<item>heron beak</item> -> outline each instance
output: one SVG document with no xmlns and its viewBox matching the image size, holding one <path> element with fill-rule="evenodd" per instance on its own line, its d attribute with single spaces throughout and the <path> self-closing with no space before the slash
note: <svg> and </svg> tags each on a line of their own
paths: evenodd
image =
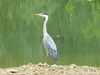
<svg viewBox="0 0 100 75">
<path fill-rule="evenodd" d="M 33 14 L 37 16 L 42 16 L 42 14 L 40 13 L 36 14 Z"/>
</svg>

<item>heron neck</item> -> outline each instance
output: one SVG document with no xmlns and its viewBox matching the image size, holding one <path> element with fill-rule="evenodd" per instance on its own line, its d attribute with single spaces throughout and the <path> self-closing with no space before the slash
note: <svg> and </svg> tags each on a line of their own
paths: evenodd
<svg viewBox="0 0 100 75">
<path fill-rule="evenodd" d="M 45 18 L 43 29 L 43 33 L 44 35 L 48 33 L 47 32 L 46 25 L 48 20 L 48 16 L 46 17 Z"/>
</svg>

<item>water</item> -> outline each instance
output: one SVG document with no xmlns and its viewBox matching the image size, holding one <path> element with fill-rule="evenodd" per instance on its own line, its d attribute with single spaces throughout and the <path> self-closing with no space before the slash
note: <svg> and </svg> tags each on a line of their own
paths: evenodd
<svg viewBox="0 0 100 75">
<path fill-rule="evenodd" d="M 85 1 L 77 0 L 51 0 L 0 0 L 0 67 L 6 67 L 19 66 L 25 64 L 32 63 L 36 64 L 42 62 L 42 63 L 46 62 L 50 64 L 57 64 L 68 65 L 73 63 L 79 65 L 81 65 L 100 66 L 100 20 L 100 1 L 98 0 L 83 0 Z M 52 58 L 48 57 L 47 59 L 46 54 L 46 53 L 43 46 L 42 40 L 43 34 L 42 32 L 43 28 L 43 24 L 44 18 L 34 16 L 35 13 L 39 13 L 40 12 L 47 12 L 49 16 L 49 19 L 47 27 L 48 32 L 52 37 L 54 39 L 58 49 L 58 61 L 53 61 Z"/>
</svg>

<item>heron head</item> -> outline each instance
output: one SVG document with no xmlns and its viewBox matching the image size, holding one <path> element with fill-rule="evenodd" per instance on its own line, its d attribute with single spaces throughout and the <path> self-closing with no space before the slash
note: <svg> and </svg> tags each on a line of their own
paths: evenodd
<svg viewBox="0 0 100 75">
<path fill-rule="evenodd" d="M 48 16 L 47 13 L 43 12 L 45 13 L 40 13 L 34 15 L 38 16 L 47 17 Z"/>
</svg>

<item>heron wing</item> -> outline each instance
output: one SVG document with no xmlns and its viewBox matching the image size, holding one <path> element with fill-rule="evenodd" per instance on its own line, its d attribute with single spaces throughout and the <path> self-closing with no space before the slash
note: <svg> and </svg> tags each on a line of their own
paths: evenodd
<svg viewBox="0 0 100 75">
<path fill-rule="evenodd" d="M 57 49 L 55 43 L 52 38 L 48 35 L 46 36 L 44 36 L 43 40 L 44 46 L 47 51 L 50 55 L 53 55 L 53 52 L 57 52 Z"/>
<path fill-rule="evenodd" d="M 48 53 L 54 58 L 52 59 L 57 60 L 57 49 L 55 44 L 52 38 L 48 35 L 47 35 L 45 36 L 44 36 L 43 40 L 44 46 L 47 52 L 48 52 L 47 55 Z"/>
</svg>

